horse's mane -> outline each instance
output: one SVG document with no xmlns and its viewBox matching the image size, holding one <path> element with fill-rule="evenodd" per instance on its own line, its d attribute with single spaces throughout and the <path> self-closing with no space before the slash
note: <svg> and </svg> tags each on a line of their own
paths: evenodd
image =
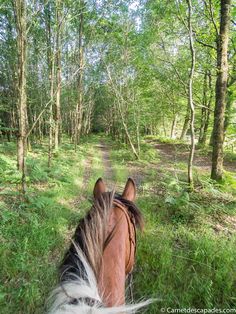
<svg viewBox="0 0 236 314">
<path fill-rule="evenodd" d="M 78 263 L 78 267 L 82 266 L 86 275 L 86 280 L 76 274 L 71 274 L 70 278 L 58 285 L 58 287 L 53 290 L 47 302 L 49 310 L 46 312 L 49 314 L 118 314 L 122 313 L 127 314 L 132 314 L 153 302 L 151 299 L 141 302 L 135 304 L 121 305 L 123 306 L 106 307 L 103 305 L 102 300 L 99 294 L 97 285 L 97 281 L 94 273 L 92 269 L 88 263 L 82 251 L 81 251 L 74 242 L 74 246 L 76 253 Z"/>
<path fill-rule="evenodd" d="M 114 206 L 116 201 L 122 203 L 132 215 L 135 221 L 136 226 L 142 228 L 143 222 L 141 213 L 134 203 L 126 200 L 119 195 L 112 192 L 105 192 L 100 197 L 95 199 L 91 208 L 85 217 L 81 219 L 76 229 L 70 248 L 66 253 L 60 267 L 60 283 L 56 289 L 52 292 L 48 302 L 50 308 L 48 314 L 84 314 L 89 313 L 93 314 L 134 313 L 141 308 L 151 303 L 152 299 L 140 303 L 108 308 L 103 305 L 101 296 L 99 294 L 97 286 L 97 280 L 99 271 L 101 264 L 109 216 L 111 211 Z"/>
<path fill-rule="evenodd" d="M 136 205 L 132 202 L 125 199 L 120 195 L 113 192 L 106 192 L 101 195 L 101 197 L 95 199 L 91 208 L 85 217 L 80 220 L 73 237 L 73 241 L 80 250 L 82 251 L 86 258 L 96 277 L 97 278 L 100 269 L 105 240 L 106 240 L 108 221 L 111 211 L 114 206 L 114 202 L 117 201 L 127 208 L 128 211 L 134 218 L 136 226 L 142 228 L 143 222 L 142 214 Z M 82 265 L 78 265 L 78 259 L 76 256 L 76 250 L 74 244 L 72 243 L 69 249 L 66 253 L 60 267 L 61 281 L 67 280 L 71 274 L 77 274 L 84 278 L 84 270 Z"/>
</svg>

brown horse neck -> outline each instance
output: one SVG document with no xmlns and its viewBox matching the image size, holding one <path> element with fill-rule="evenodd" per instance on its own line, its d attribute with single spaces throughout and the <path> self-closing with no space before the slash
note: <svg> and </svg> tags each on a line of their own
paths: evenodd
<svg viewBox="0 0 236 314">
<path fill-rule="evenodd" d="M 127 210 L 121 203 L 115 201 L 115 206 L 111 213 L 108 229 L 108 235 L 110 239 L 106 245 L 103 253 L 101 270 L 99 275 L 98 286 L 103 299 L 104 304 L 107 306 L 115 306 L 125 304 L 125 283 L 126 275 L 132 270 L 134 262 L 135 252 L 135 228 L 131 220 Z"/>
</svg>

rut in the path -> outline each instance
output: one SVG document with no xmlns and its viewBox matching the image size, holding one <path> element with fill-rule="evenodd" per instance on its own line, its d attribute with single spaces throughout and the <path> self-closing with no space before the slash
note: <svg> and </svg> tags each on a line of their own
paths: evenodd
<svg viewBox="0 0 236 314">
<path fill-rule="evenodd" d="M 102 141 L 96 146 L 100 149 L 102 156 L 102 160 L 104 168 L 104 179 L 106 183 L 108 190 L 112 190 L 114 188 L 115 180 L 115 175 L 110 158 L 109 147 Z"/>
<path fill-rule="evenodd" d="M 84 190 L 87 190 L 87 188 L 91 174 L 92 169 L 91 168 L 92 164 L 92 160 L 93 156 L 90 154 L 88 154 L 88 157 L 86 161 L 85 162 L 85 166 L 83 179 L 82 186 Z"/>
<path fill-rule="evenodd" d="M 113 189 L 115 186 L 115 184 L 118 189 L 123 187 L 125 183 L 126 182 L 122 182 L 122 186 L 117 186 L 117 183 L 115 177 L 115 173 L 113 169 L 110 157 L 110 149 L 108 145 L 104 142 L 102 140 L 98 146 L 98 148 L 101 150 L 103 163 L 104 167 L 104 179 L 109 190 Z M 135 181 L 138 191 L 142 191 L 143 187 L 143 183 L 145 178 L 145 175 L 143 171 L 140 167 L 135 166 L 132 164 L 128 163 L 127 166 L 128 177 L 131 177 Z"/>
</svg>

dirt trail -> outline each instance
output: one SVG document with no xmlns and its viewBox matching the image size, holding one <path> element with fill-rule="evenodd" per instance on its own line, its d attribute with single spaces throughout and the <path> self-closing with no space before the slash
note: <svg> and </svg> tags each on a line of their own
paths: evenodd
<svg viewBox="0 0 236 314">
<path fill-rule="evenodd" d="M 97 145 L 96 146 L 100 149 L 102 157 L 102 160 L 104 168 L 104 180 L 108 189 L 109 190 L 110 190 L 114 188 L 115 180 L 115 175 L 110 158 L 109 147 L 104 141 L 99 141 L 101 142 Z"/>
<path fill-rule="evenodd" d="M 178 163 L 187 163 L 189 154 L 189 144 L 178 144 L 166 143 L 162 143 L 157 140 L 153 141 L 149 141 L 149 143 L 153 144 L 158 151 L 160 155 L 161 159 L 161 164 L 169 168 L 174 167 Z M 206 156 L 200 149 L 196 149 L 194 159 L 193 165 L 201 171 L 205 171 L 210 172 L 211 170 L 211 155 L 210 151 Z M 234 161 L 225 160 L 224 166 L 227 171 L 236 172 L 236 162 Z M 178 169 L 178 164 L 177 167 Z"/>
<path fill-rule="evenodd" d="M 84 188 L 84 190 L 86 190 L 88 185 L 91 174 L 92 168 L 91 170 L 92 166 L 92 160 L 93 156 L 90 154 L 88 154 L 88 158 L 85 160 L 85 164 L 83 180 L 82 185 Z"/>
<path fill-rule="evenodd" d="M 99 145 L 96 146 L 101 150 L 103 163 L 104 167 L 104 179 L 107 185 L 108 189 L 110 189 L 114 188 L 115 184 L 116 184 L 115 175 L 114 169 L 113 169 L 110 157 L 110 147 L 103 141 L 101 141 Z M 142 191 L 142 186 L 144 179 L 144 174 L 142 170 L 138 166 L 134 166 L 132 163 L 128 163 L 127 166 L 128 177 L 129 177 L 133 178 L 136 184 L 138 191 Z M 122 182 L 122 187 L 117 186 L 122 189 L 125 182 Z"/>
</svg>

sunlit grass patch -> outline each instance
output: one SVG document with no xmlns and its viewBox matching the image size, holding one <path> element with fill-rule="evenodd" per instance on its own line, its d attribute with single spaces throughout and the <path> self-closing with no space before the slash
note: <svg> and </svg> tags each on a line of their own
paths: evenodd
<svg viewBox="0 0 236 314">
<path fill-rule="evenodd" d="M 139 204 L 145 216 L 146 224 L 145 232 L 139 236 L 138 246 L 137 265 L 134 280 L 135 285 L 134 288 L 136 298 L 151 296 L 160 300 L 149 308 L 148 313 L 156 313 L 163 307 L 189 307 L 210 308 L 213 306 L 232 306 L 233 302 L 235 279 L 235 266 L 233 262 L 235 255 L 234 246 L 236 242 L 236 237 L 231 237 L 230 240 L 222 234 L 221 236 L 205 226 L 190 228 L 186 225 L 172 223 L 168 218 L 168 214 L 163 218 L 163 209 L 158 211 L 154 203 L 149 203 L 147 199 L 143 201 L 139 199 Z M 224 281 L 227 281 L 227 287 L 224 288 Z M 168 207 L 164 210 L 168 211 Z"/>
<path fill-rule="evenodd" d="M 108 138 L 107 144 L 111 145 L 110 154 L 117 190 L 121 192 L 130 172 L 141 177 L 141 187 L 138 191 L 137 204 L 144 216 L 145 226 L 143 234 L 138 233 L 137 261 L 134 276 L 134 289 L 135 299 L 154 297 L 160 299 L 148 309 L 147 313 L 156 314 L 161 307 L 170 307 L 229 308 L 234 305 L 236 290 L 235 247 L 236 209 L 234 189 L 234 178 L 230 173 L 226 173 L 225 180 L 220 184 L 213 182 L 206 173 L 194 172 L 196 190 L 190 194 L 187 190 L 186 172 L 175 172 L 159 160 L 160 156 L 151 157 L 150 162 L 135 161 L 126 146 L 111 142 Z M 0 169 L 12 170 L 1 180 L 12 189 L 0 191 L 0 265 L 0 279 L 4 284 L 0 289 L 0 308 L 5 313 L 30 313 L 42 313 L 45 300 L 57 281 L 57 267 L 79 220 L 90 209 L 94 184 L 98 177 L 104 177 L 104 167 L 101 153 L 97 144 L 102 140 L 107 141 L 98 136 L 93 136 L 86 139 L 83 137 L 76 154 L 72 144 L 65 142 L 54 156 L 51 169 L 47 168 L 47 145 L 39 146 L 28 154 L 28 189 L 25 203 L 20 200 L 17 185 L 15 166 L 15 157 L 12 153 L 13 145 L 9 145 L 9 150 L 4 155 L 5 165 L 0 163 Z M 141 145 L 143 157 L 150 147 Z M 176 163 L 179 169 L 184 165 Z"/>
<path fill-rule="evenodd" d="M 142 171 L 145 176 L 143 184 L 143 192 L 138 196 L 137 204 L 144 215 L 145 223 L 144 233 L 138 236 L 137 260 L 134 275 L 134 285 L 133 290 L 136 299 L 153 297 L 159 300 L 148 308 L 147 313 L 154 314 L 159 313 L 161 308 L 182 308 L 186 307 L 207 308 L 217 307 L 222 308 L 229 308 L 234 306 L 235 300 L 236 267 L 234 261 L 236 257 L 235 253 L 236 235 L 234 231 L 236 219 L 234 192 L 229 189 L 232 178 L 226 179 L 225 183 L 218 184 L 209 179 L 209 174 L 199 171 L 194 171 L 196 188 L 192 193 L 188 192 L 186 173 L 175 172 L 164 164 L 162 168 L 157 164 L 152 166 L 138 163 L 137 171 Z M 125 175 L 129 166 L 128 160 L 123 159 L 121 164 L 120 153 L 114 150 L 112 154 L 113 165 L 117 170 L 117 176 L 125 181 Z M 186 168 L 186 164 L 176 163 L 177 169 Z M 126 152 L 122 152 L 123 158 Z"/>
<path fill-rule="evenodd" d="M 44 304 L 50 290 L 55 286 L 57 279 L 57 268 L 75 227 L 84 213 L 90 206 L 87 194 L 83 200 L 78 199 L 85 192 L 82 185 L 78 186 L 77 182 L 83 182 L 85 168 L 82 166 L 90 153 L 93 161 L 93 144 L 94 140 L 87 139 L 87 143 L 79 145 L 76 154 L 72 144 L 64 143 L 53 157 L 52 166 L 49 170 L 47 163 L 47 145 L 39 145 L 27 154 L 27 180 L 28 186 L 25 203 L 20 199 L 17 187 L 20 181 L 20 177 L 15 169 L 16 165 L 15 155 L 11 154 L 13 145 L 5 146 L 10 149 L 5 151 L 4 158 L 7 164 L 1 163 L 0 168 L 6 167 L 7 173 L 5 171 L 4 184 L 8 184 L 11 190 L 2 190 L 0 197 L 1 206 L 0 217 L 0 237 L 1 241 L 0 254 L 0 261 L 1 267 L 0 274 L 1 280 L 4 284 L 0 290 L 0 302 L 3 313 L 29 313 L 42 313 Z M 95 178 L 103 173 L 101 161 L 97 155 L 92 163 L 97 170 L 91 171 L 91 182 L 88 193 L 92 193 L 92 181 L 94 185 Z"/>
</svg>

